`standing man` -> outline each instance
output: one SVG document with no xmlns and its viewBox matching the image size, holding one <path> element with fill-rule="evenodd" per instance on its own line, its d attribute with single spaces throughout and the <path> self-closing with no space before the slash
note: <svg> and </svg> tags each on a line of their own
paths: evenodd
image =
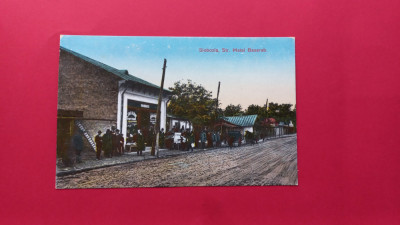
<svg viewBox="0 0 400 225">
<path fill-rule="evenodd" d="M 159 134 L 159 148 L 164 148 L 165 141 L 165 137 L 164 128 L 162 128 Z"/>
<path fill-rule="evenodd" d="M 207 132 L 206 136 L 207 134 L 207 148 L 212 148 L 213 147 L 213 143 L 212 132 Z"/>
<path fill-rule="evenodd" d="M 205 128 L 201 133 L 201 138 L 200 136 L 201 140 L 201 145 L 202 149 L 205 149 L 205 143 L 207 139 L 206 132 Z"/>
<path fill-rule="evenodd" d="M 137 153 L 138 155 L 142 155 L 143 150 L 145 150 L 145 146 L 143 134 L 142 136 L 141 131 L 139 128 L 137 135 Z"/>
<path fill-rule="evenodd" d="M 99 161 L 101 158 L 102 144 L 102 140 L 101 133 L 102 133 L 99 129 L 98 133 L 99 134 L 95 136 L 96 150 L 96 156 Z"/>
<path fill-rule="evenodd" d="M 216 143 L 217 147 L 221 147 L 221 142 L 220 133 L 218 130 L 216 133 Z"/>
<path fill-rule="evenodd" d="M 215 131 L 212 131 L 211 136 L 212 134 L 213 147 L 216 147 L 217 146 L 217 142 L 216 133 Z"/>
<path fill-rule="evenodd" d="M 119 151 L 119 152 L 121 155 L 124 154 L 124 138 L 122 133 L 119 133 L 118 137 L 119 141 L 119 147 L 118 145 Z"/>
<path fill-rule="evenodd" d="M 180 131 L 182 134 L 185 130 L 184 125 L 183 124 Z"/>
<path fill-rule="evenodd" d="M 112 157 L 111 153 L 112 149 L 112 135 L 110 129 L 107 129 L 105 134 L 104 134 L 102 138 L 104 150 L 104 153 L 105 157 Z"/>
<path fill-rule="evenodd" d="M 118 133 L 119 130 L 118 129 L 113 131 L 112 132 L 112 148 L 111 155 L 113 156 L 117 155 L 119 142 Z"/>
<path fill-rule="evenodd" d="M 193 152 L 193 149 L 192 144 L 194 141 L 194 136 L 193 132 L 191 132 L 187 131 L 187 150 L 188 152 L 190 148 L 191 152 Z"/>
<path fill-rule="evenodd" d="M 76 162 L 79 163 L 81 162 L 81 153 L 83 149 L 83 140 L 81 135 L 81 131 L 79 130 L 75 130 L 74 136 L 72 138 L 72 146 L 75 151 L 76 157 Z"/>
</svg>

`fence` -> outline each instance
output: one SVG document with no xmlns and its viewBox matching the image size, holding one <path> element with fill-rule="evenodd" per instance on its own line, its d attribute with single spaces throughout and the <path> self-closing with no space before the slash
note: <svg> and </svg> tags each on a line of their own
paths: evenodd
<svg viewBox="0 0 400 225">
<path fill-rule="evenodd" d="M 260 138 L 263 139 L 277 138 L 286 135 L 295 134 L 296 132 L 295 128 L 293 127 L 287 127 L 282 126 L 278 127 L 273 127 L 263 128 L 260 133 L 261 133 Z"/>
</svg>

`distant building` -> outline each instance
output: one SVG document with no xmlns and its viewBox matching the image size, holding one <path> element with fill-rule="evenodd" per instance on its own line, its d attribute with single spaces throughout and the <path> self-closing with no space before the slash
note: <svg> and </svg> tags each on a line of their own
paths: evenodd
<svg viewBox="0 0 400 225">
<path fill-rule="evenodd" d="M 255 122 L 257 118 L 257 115 L 246 115 L 244 116 L 243 116 L 222 117 L 219 122 L 215 124 L 215 128 L 220 127 L 224 130 L 239 131 L 241 131 L 243 135 L 246 131 L 253 132 L 254 132 L 254 128 Z"/>
<path fill-rule="evenodd" d="M 90 141 L 96 135 L 98 130 L 105 131 L 113 126 L 122 131 L 125 137 L 136 128 L 143 128 L 144 125 L 154 126 L 156 119 L 156 112 L 160 87 L 130 74 L 125 70 L 119 70 L 95 60 L 63 47 L 60 47 L 57 120 L 58 146 L 60 146 L 66 141 L 77 127 L 86 132 L 86 138 Z M 166 111 L 167 103 L 171 94 L 169 90 L 164 90 L 162 100 L 161 107 L 160 128 L 166 129 Z"/>
<path fill-rule="evenodd" d="M 168 128 L 168 130 L 172 130 L 174 127 L 179 129 L 179 131 L 182 127 L 186 130 L 188 130 L 192 131 L 193 129 L 193 127 L 189 120 L 178 117 L 171 114 L 167 114 L 167 123 L 170 125 L 166 128 Z"/>
<path fill-rule="evenodd" d="M 257 118 L 257 115 L 246 115 L 244 116 L 240 116 L 224 117 L 223 119 L 229 123 L 237 125 L 243 132 L 244 134 L 246 131 L 253 132 L 254 132 L 254 128 L 255 122 Z"/>
</svg>

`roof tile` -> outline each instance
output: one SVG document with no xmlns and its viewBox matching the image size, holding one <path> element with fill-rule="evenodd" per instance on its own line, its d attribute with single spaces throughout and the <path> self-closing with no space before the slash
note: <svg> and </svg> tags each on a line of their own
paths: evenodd
<svg viewBox="0 0 400 225">
<path fill-rule="evenodd" d="M 245 115 L 247 116 L 242 116 L 224 117 L 223 119 L 230 123 L 243 127 L 250 127 L 254 126 L 255 120 L 256 122 L 257 115 Z"/>
</svg>

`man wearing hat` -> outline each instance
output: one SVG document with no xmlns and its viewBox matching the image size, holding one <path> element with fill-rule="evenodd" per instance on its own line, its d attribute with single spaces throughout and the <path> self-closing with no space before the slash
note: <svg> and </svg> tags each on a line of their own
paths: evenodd
<svg viewBox="0 0 400 225">
<path fill-rule="evenodd" d="M 99 161 L 101 159 L 102 143 L 102 138 L 101 133 L 102 133 L 99 129 L 98 133 L 99 134 L 95 136 L 96 150 L 96 156 Z"/>
</svg>

